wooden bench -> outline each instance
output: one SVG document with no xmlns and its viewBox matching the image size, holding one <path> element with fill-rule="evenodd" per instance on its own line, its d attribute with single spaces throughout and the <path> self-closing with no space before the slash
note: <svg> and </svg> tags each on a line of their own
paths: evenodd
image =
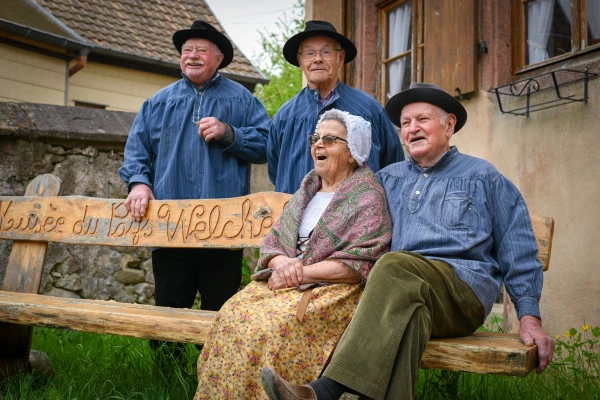
<svg viewBox="0 0 600 400">
<path fill-rule="evenodd" d="M 291 195 L 272 192 L 265 192 L 232 199 L 206 200 L 151 201 L 145 218 L 138 223 L 130 219 L 121 199 L 105 199 L 75 196 L 58 197 L 61 181 L 54 176 L 46 174 L 38 177 L 29 184 L 25 196 L 0 196 L 0 239 L 14 240 L 0 296 L 0 371 L 8 372 L 24 368 L 28 358 L 32 326 L 42 326 L 195 344 L 201 344 L 206 340 L 215 312 L 172 308 L 100 300 L 63 298 L 38 294 L 48 242 L 110 246 L 236 248 L 259 247 L 262 240 L 280 214 Z M 468 337 L 430 340 L 421 367 L 449 370 L 525 376 L 535 368 L 537 360 L 536 346 L 524 346 L 516 334 L 478 333 Z M 553 218 L 532 216 L 543 268 L 548 269 L 553 233 Z"/>
</svg>

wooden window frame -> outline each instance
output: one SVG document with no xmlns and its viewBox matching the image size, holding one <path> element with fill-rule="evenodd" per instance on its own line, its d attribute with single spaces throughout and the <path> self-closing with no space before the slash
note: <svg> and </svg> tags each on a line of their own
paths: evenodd
<svg viewBox="0 0 600 400">
<path fill-rule="evenodd" d="M 380 29 L 379 33 L 381 47 L 378 53 L 381 55 L 379 62 L 380 80 L 376 91 L 378 100 L 384 105 L 387 101 L 386 97 L 387 79 L 387 68 L 388 64 L 409 54 L 412 54 L 411 61 L 411 82 L 423 81 L 423 65 L 424 37 L 423 14 L 422 10 L 423 4 L 423 0 L 412 0 L 411 17 L 412 21 L 411 44 L 411 49 L 401 54 L 388 58 L 387 52 L 388 48 L 388 13 L 409 0 L 392 0 L 390 1 L 381 1 L 377 3 L 378 11 L 378 17 Z"/>
<path fill-rule="evenodd" d="M 533 64 L 525 64 L 527 47 L 526 44 L 526 27 L 525 23 L 526 5 L 535 0 L 512 0 L 512 14 L 513 62 L 514 68 L 513 72 L 515 75 L 533 70 L 550 65 L 563 62 L 583 54 L 591 52 L 600 49 L 600 44 L 586 45 L 587 35 L 587 0 L 571 0 L 571 52 Z"/>
<path fill-rule="evenodd" d="M 461 95 L 477 90 L 477 44 L 476 36 L 478 0 L 463 0 L 459 2 L 452 2 L 445 0 L 412 0 L 412 25 L 411 82 L 429 82 L 437 84 L 449 93 Z M 379 83 L 376 90 L 377 98 L 381 103 L 386 103 L 387 77 L 387 64 L 407 54 L 398 55 L 392 58 L 387 58 L 388 36 L 388 17 L 391 10 L 403 4 L 402 0 L 391 0 L 377 2 L 379 33 L 378 66 Z"/>
</svg>

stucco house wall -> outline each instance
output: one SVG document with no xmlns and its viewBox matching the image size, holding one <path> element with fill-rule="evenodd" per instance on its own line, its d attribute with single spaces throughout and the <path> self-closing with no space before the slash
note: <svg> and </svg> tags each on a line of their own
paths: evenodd
<svg viewBox="0 0 600 400">
<path fill-rule="evenodd" d="M 131 70 L 126 68 L 97 63 L 89 63 L 86 67 L 70 78 L 69 93 L 68 92 L 69 105 L 75 105 L 75 100 L 94 104 L 111 105 L 106 109 L 124 111 L 137 112 L 145 100 L 149 98 L 160 89 L 178 80 L 178 78 L 174 78 L 149 72 Z"/>
<path fill-rule="evenodd" d="M 64 104 L 65 75 L 67 68 L 66 61 L 58 58 L 0 43 L 0 101 L 15 101 L 34 102 L 48 104 Z"/>
<path fill-rule="evenodd" d="M 41 53 L 0 43 L 0 101 L 15 102 L 24 102 L 74 106 L 76 101 L 103 106 L 110 110 L 137 112 L 144 101 L 161 88 L 175 82 L 178 78 L 116 66 L 91 62 L 78 72 L 69 78 L 69 65 L 66 60 L 45 55 Z M 68 99 L 65 105 L 65 93 Z"/>
<path fill-rule="evenodd" d="M 527 117 L 500 113 L 495 97 L 486 92 L 480 91 L 463 103 L 467 108 L 469 119 L 467 124 L 451 141 L 463 152 L 484 158 L 491 162 L 519 188 L 531 212 L 555 218 L 555 230 L 550 267 L 544 274 L 544 284 L 541 303 L 541 310 L 545 327 L 554 334 L 563 334 L 572 327 L 580 327 L 585 323 L 596 326 L 600 323 L 600 280 L 597 273 L 600 263 L 596 250 L 600 239 L 600 209 L 597 205 L 600 194 L 600 153 L 595 145 L 600 131 L 597 117 L 600 113 L 600 79 L 589 82 L 589 99 L 587 103 L 572 103 L 532 113 Z"/>
</svg>

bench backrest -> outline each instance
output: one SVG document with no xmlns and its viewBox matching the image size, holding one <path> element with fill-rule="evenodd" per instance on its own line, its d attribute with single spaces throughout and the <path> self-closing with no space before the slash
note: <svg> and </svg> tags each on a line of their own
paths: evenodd
<svg viewBox="0 0 600 400">
<path fill-rule="evenodd" d="M 122 199 L 107 199 L 78 196 L 58 196 L 61 180 L 49 173 L 35 178 L 28 187 L 25 196 L 0 196 L 0 239 L 15 240 L 5 279 L 4 290 L 37 293 L 39 287 L 25 288 L 31 278 L 39 284 L 41 271 L 32 271 L 36 268 L 42 269 L 45 250 L 48 242 L 112 246 L 237 248 L 259 247 L 264 237 L 278 218 L 292 195 L 275 192 L 264 192 L 228 199 L 150 201 L 145 218 L 138 222 L 130 218 Z M 532 215 L 532 222 L 539 250 L 539 257 L 546 271 L 549 263 L 554 225 L 553 218 Z M 6 280 L 18 282 L 7 288 Z"/>
<path fill-rule="evenodd" d="M 532 224 L 538 247 L 538 258 L 542 264 L 544 271 L 548 270 L 549 266 L 552 246 L 552 242 L 554 231 L 554 218 L 536 215 L 532 214 L 531 216 Z"/>
<path fill-rule="evenodd" d="M 107 199 L 78 196 L 50 197 L 0 197 L 0 239 L 29 240 L 75 244 L 116 246 L 165 247 L 207 247 L 230 248 L 259 247 L 263 239 L 280 215 L 291 195 L 275 192 L 262 192 L 241 197 L 210 200 L 150 200 L 145 217 L 140 221 L 132 220 L 121 199 Z"/>
<path fill-rule="evenodd" d="M 38 177 L 29 184 L 23 197 L 0 197 L 0 239 L 14 240 L 0 296 L 3 300 L 3 319 L 0 323 L 0 350 L 11 349 L 14 361 L 4 369 L 27 365 L 33 325 L 46 325 L 99 333 L 108 333 L 152 339 L 170 340 L 193 343 L 203 343 L 207 336 L 215 313 L 192 310 L 166 309 L 144 305 L 80 299 L 76 301 L 50 296 L 38 296 L 48 242 L 113 246 L 182 247 L 208 247 L 231 248 L 257 247 L 279 216 L 291 195 L 279 193 L 258 193 L 234 199 L 151 201 L 145 218 L 139 222 L 131 221 L 124 207 L 123 200 L 82 197 L 58 197 L 61 183 L 57 177 L 47 174 Z M 511 342 L 503 344 L 488 337 L 483 338 L 486 351 L 475 351 L 470 338 L 463 338 L 464 343 L 444 343 L 449 339 L 431 340 L 423 363 L 424 367 L 477 372 L 489 372 L 525 375 L 535 367 L 536 348 L 524 346 L 515 336 L 501 339 Z M 552 218 L 532 215 L 532 222 L 539 249 L 539 257 L 546 270 L 549 265 L 554 223 Z M 4 367 L 0 359 L 0 376 Z M 138 323 L 132 324 L 132 317 Z"/>
</svg>

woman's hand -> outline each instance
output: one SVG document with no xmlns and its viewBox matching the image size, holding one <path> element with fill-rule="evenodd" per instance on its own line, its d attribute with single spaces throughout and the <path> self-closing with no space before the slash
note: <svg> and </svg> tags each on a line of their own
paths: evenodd
<svg viewBox="0 0 600 400">
<path fill-rule="evenodd" d="M 303 266 L 301 260 L 297 258 L 291 258 L 281 255 L 275 257 L 269 262 L 268 267 L 274 270 L 273 272 L 268 280 L 268 285 L 269 289 L 274 290 L 288 288 L 297 288 L 303 280 Z"/>
</svg>

